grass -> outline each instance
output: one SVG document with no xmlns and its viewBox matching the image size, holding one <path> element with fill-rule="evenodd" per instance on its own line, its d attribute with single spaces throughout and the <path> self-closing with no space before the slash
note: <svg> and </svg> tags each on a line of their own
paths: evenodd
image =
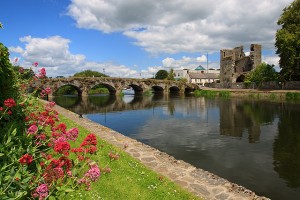
<svg viewBox="0 0 300 200">
<path fill-rule="evenodd" d="M 292 92 L 287 92 L 286 95 L 286 99 L 289 100 L 300 100 L 300 93 Z"/>
<path fill-rule="evenodd" d="M 145 200 L 158 200 L 162 199 L 171 200 L 183 199 L 188 200 L 195 199 L 199 199 L 199 198 L 178 186 L 167 178 L 160 175 L 149 169 L 143 165 L 137 160 L 130 156 L 122 150 L 98 138 L 98 149 L 97 154 L 92 157 L 92 159 L 97 161 L 100 167 L 109 166 L 112 170 L 112 172 L 108 174 L 102 174 L 100 180 L 92 184 L 92 187 L 90 191 L 76 191 L 69 194 L 64 198 L 76 200 L 83 199 L 105 199 L 114 200 L 123 199 L 138 200 L 142 199 Z M 60 120 L 66 124 L 68 128 L 77 127 L 79 130 L 78 145 L 85 137 L 90 132 L 62 115 L 60 115 Z M 108 156 L 109 152 L 117 153 L 120 155 L 120 159 L 112 161 L 111 162 Z"/>
<path fill-rule="evenodd" d="M 218 96 L 220 97 L 229 98 L 231 94 L 230 91 L 219 91 L 203 90 L 195 90 L 194 94 L 196 98 L 197 97 L 201 96 L 208 97 L 212 97 L 210 98 Z"/>
</svg>

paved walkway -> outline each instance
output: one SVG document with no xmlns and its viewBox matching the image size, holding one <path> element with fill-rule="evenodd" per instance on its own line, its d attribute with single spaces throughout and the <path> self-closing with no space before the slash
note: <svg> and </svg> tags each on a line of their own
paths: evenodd
<svg viewBox="0 0 300 200">
<path fill-rule="evenodd" d="M 87 129 L 96 134 L 104 140 L 118 147 L 123 148 L 125 144 L 127 146 L 124 150 L 133 157 L 137 159 L 146 166 L 162 175 L 167 177 L 189 191 L 204 199 L 223 200 L 239 200 L 243 199 L 260 200 L 266 200 L 267 198 L 258 196 L 253 192 L 243 187 L 228 181 L 213 174 L 193 166 L 183 161 L 177 159 L 149 146 L 135 140 L 127 137 L 115 131 L 84 118 L 80 118 L 78 115 L 59 106 L 56 106 L 56 110 L 63 115 Z"/>
</svg>

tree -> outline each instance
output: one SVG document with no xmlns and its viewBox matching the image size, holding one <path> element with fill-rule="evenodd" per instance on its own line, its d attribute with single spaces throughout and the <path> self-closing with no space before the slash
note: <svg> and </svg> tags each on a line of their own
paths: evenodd
<svg viewBox="0 0 300 200">
<path fill-rule="evenodd" d="M 156 73 L 155 78 L 155 79 L 159 79 L 162 80 L 167 78 L 168 76 L 168 72 L 165 70 L 160 70 Z"/>
<path fill-rule="evenodd" d="M 169 73 L 168 74 L 167 79 L 170 80 L 175 80 L 174 76 L 175 76 L 173 68 L 171 68 Z"/>
<path fill-rule="evenodd" d="M 84 71 L 77 73 L 76 73 L 72 76 L 77 77 L 109 77 L 109 76 L 99 72 L 90 70 L 84 70 Z"/>
<path fill-rule="evenodd" d="M 263 82 L 272 81 L 277 81 L 278 79 L 278 74 L 274 68 L 274 65 L 270 65 L 265 63 L 261 63 L 263 64 L 258 65 L 254 70 L 250 72 L 246 78 L 246 82 L 247 81 L 253 82 L 259 85 Z"/>
<path fill-rule="evenodd" d="M 279 64 L 280 64 L 281 71 L 280 73 L 284 76 L 285 80 L 291 80 L 300 81 L 300 0 L 296 0 L 291 3 L 288 7 L 284 8 L 282 14 L 278 20 L 277 25 L 281 25 L 281 29 L 278 30 L 276 34 L 276 40 L 275 45 L 277 49 L 276 54 L 278 54 L 280 58 Z"/>
</svg>

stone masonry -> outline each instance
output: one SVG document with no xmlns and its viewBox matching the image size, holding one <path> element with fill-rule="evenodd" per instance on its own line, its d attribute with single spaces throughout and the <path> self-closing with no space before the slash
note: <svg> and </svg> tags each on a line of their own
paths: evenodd
<svg viewBox="0 0 300 200">
<path fill-rule="evenodd" d="M 225 85 L 230 83 L 243 82 L 246 74 L 248 73 L 261 63 L 261 49 L 262 49 L 261 45 L 257 44 L 251 44 L 250 49 L 250 55 L 246 56 L 243 50 L 243 46 L 237 47 L 233 49 L 224 49 L 220 50 L 220 82 Z"/>
</svg>

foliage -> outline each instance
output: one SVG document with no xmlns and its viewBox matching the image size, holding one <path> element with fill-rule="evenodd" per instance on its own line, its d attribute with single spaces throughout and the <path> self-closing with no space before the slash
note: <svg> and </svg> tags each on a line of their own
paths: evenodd
<svg viewBox="0 0 300 200">
<path fill-rule="evenodd" d="M 289 100 L 300 100 L 300 93 L 292 92 L 287 92 L 286 95 L 286 99 Z"/>
<path fill-rule="evenodd" d="M 231 93 L 229 92 L 231 91 L 219 91 L 219 95 L 220 97 L 229 98 Z"/>
<path fill-rule="evenodd" d="M 300 0 L 294 0 L 289 6 L 284 9 L 282 14 L 278 20 L 277 25 L 281 25 L 281 29 L 278 30 L 276 34 L 276 40 L 275 45 L 277 49 L 276 53 L 279 55 L 280 59 L 279 63 L 281 68 L 281 74 L 284 76 L 285 80 L 289 80 L 300 81 L 300 22 Z"/>
<path fill-rule="evenodd" d="M 13 69 L 12 65 L 9 60 L 9 53 L 7 48 L 1 43 L 0 44 L 0 89 L 1 87 L 0 94 L 0 106 L 1 106 L 4 100 L 11 97 L 16 98 L 18 98 L 19 94 L 18 95 L 17 81 L 15 72 Z"/>
<path fill-rule="evenodd" d="M 196 97 L 202 96 L 209 97 L 213 97 L 217 96 L 217 93 L 219 92 L 207 90 L 196 90 L 195 89 L 194 94 Z"/>
<path fill-rule="evenodd" d="M 174 82 L 175 78 L 174 79 L 175 74 L 173 68 L 171 68 L 169 73 L 168 74 L 167 79 L 169 80 L 173 80 Z"/>
<path fill-rule="evenodd" d="M 90 70 L 84 70 L 84 71 L 77 73 L 76 73 L 72 76 L 77 77 L 109 77 L 109 76 L 99 72 Z"/>
<path fill-rule="evenodd" d="M 99 84 L 101 85 L 97 85 L 92 88 L 89 90 L 89 94 L 109 94 L 109 90 L 103 85 Z"/>
<path fill-rule="evenodd" d="M 263 82 L 272 81 L 277 81 L 278 79 L 278 73 L 275 71 L 274 66 L 275 65 L 271 65 L 264 63 L 263 63 L 259 65 L 252 71 L 247 75 L 246 80 L 248 82 L 253 82 L 259 85 Z"/>
<path fill-rule="evenodd" d="M 168 76 L 168 72 L 165 70 L 159 70 L 155 75 L 155 79 L 163 80 L 167 78 Z"/>
<path fill-rule="evenodd" d="M 38 79 L 41 83 L 46 76 L 45 68 L 39 69 L 39 73 L 34 76 L 33 79 L 25 79 L 23 75 L 24 71 L 20 69 L 17 75 L 9 62 L 7 50 L 2 44 L 1 49 L 1 70 L 8 73 L 1 73 L 1 84 L 15 91 L 8 93 L 3 92 L 8 88 L 1 87 L 1 95 L 4 94 L 6 99 L 0 101 L 0 199 L 32 199 L 61 198 L 67 193 L 83 189 L 90 189 L 91 182 L 95 182 L 101 175 L 107 173 L 107 168 L 99 170 L 98 163 L 90 159 L 90 155 L 95 154 L 97 150 L 97 140 L 95 134 L 90 134 L 77 146 L 73 146 L 78 136 L 78 128 L 72 128 L 68 130 L 65 124 L 59 121 L 58 114 L 54 108 L 55 102 L 49 102 L 43 107 L 38 104 L 37 98 L 26 94 L 27 87 Z M 40 92 L 40 96 L 45 96 L 51 92 L 50 88 L 46 88 Z M 35 68 L 39 63 L 34 63 Z M 6 85 L 9 83 L 13 85 Z"/>
<path fill-rule="evenodd" d="M 68 85 L 64 85 L 66 86 L 63 86 L 57 89 L 54 93 L 55 96 L 64 95 L 73 95 L 77 94 L 77 93 L 76 89 L 72 86 Z"/>
</svg>

